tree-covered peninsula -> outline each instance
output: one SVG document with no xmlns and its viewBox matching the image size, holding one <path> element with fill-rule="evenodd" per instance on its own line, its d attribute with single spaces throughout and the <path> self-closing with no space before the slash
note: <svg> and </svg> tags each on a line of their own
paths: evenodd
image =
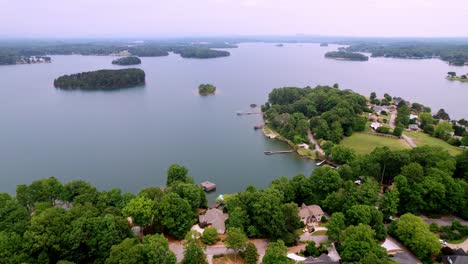
<svg viewBox="0 0 468 264">
<path fill-rule="evenodd" d="M 145 73 L 142 69 L 130 68 L 129 69 L 111 70 L 102 70 L 66 75 L 60 77 L 54 80 L 54 86 L 57 88 L 67 90 L 113 90 L 144 85 L 145 83 Z"/>
<path fill-rule="evenodd" d="M 368 56 L 359 53 L 344 51 L 330 51 L 332 52 L 327 52 L 325 55 L 326 58 L 338 59 L 342 60 L 359 61 L 366 61 L 368 60 Z"/>
<path fill-rule="evenodd" d="M 128 57 L 123 57 L 116 59 L 112 61 L 112 64 L 121 65 L 125 66 L 126 65 L 136 65 L 141 64 L 141 60 L 137 57 L 133 56 L 126 56 Z"/>
<path fill-rule="evenodd" d="M 215 86 L 211 84 L 200 84 L 198 88 L 198 90 L 200 95 L 205 95 L 214 94 L 216 91 L 216 86 Z"/>
</svg>

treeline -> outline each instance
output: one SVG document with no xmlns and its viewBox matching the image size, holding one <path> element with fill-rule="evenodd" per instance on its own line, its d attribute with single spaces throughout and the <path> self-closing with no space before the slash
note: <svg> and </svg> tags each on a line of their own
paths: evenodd
<svg viewBox="0 0 468 264">
<path fill-rule="evenodd" d="M 370 52 L 372 57 L 383 57 L 406 58 L 412 58 L 421 59 L 437 57 L 454 65 L 464 65 L 468 60 L 468 44 L 444 43 L 433 43 L 411 42 L 403 42 L 399 43 L 389 43 L 385 44 L 373 43 L 367 43 L 353 44 L 345 50 L 352 52 Z"/>
<path fill-rule="evenodd" d="M 365 111 L 369 111 L 366 104 L 366 98 L 349 90 L 339 90 L 337 84 L 333 87 L 323 86 L 301 88 L 289 87 L 274 89 L 269 95 L 269 100 L 262 108 L 268 123 L 282 135 L 296 143 L 308 142 L 307 135 L 307 130 L 309 127 L 317 138 L 331 141 L 337 143 L 345 136 L 350 136 L 353 131 L 361 131 L 365 129 L 366 122 L 366 118 L 359 116 Z"/>
<path fill-rule="evenodd" d="M 141 60 L 137 57 L 133 56 L 126 56 L 128 57 L 123 57 L 116 59 L 112 61 L 112 64 L 121 65 L 134 65 L 141 64 Z"/>
<path fill-rule="evenodd" d="M 85 90 L 112 90 L 133 87 L 143 85 L 145 84 L 145 73 L 142 69 L 130 68 L 129 69 L 111 70 L 101 70 L 62 76 L 54 80 L 54 86 L 61 89 L 70 90 L 78 89 Z"/>
<path fill-rule="evenodd" d="M 149 187 L 141 190 L 139 194 L 123 193 L 118 189 L 107 191 L 99 191 L 88 183 L 83 181 L 74 181 L 64 184 L 53 178 L 38 180 L 29 185 L 18 185 L 15 198 L 5 193 L 0 194 L 0 263 L 56 263 L 60 261 L 69 261 L 64 263 L 133 263 L 176 263 L 174 253 L 169 253 L 167 240 L 163 236 L 151 234 L 163 233 L 181 240 L 197 220 L 196 209 L 206 207 L 206 197 L 204 191 L 198 186 L 194 185 L 185 167 L 178 165 L 171 165 L 167 172 L 167 188 Z M 134 225 L 141 227 L 146 237 L 141 241 L 136 238 L 131 229 L 127 217 L 131 217 Z M 131 258 L 135 261 L 124 262 Z"/>
<path fill-rule="evenodd" d="M 333 51 L 325 53 L 325 57 L 327 58 L 340 59 L 355 61 L 367 61 L 369 58 L 365 55 L 358 53 L 354 52 L 342 51 Z"/>
<path fill-rule="evenodd" d="M 159 44 L 155 43 L 132 45 L 125 43 L 85 43 L 83 44 L 67 44 L 45 45 L 32 45 L 4 46 L 0 46 L 0 63 L 3 62 L 11 61 L 11 57 L 30 56 L 59 55 L 70 55 L 74 54 L 89 55 L 112 55 L 127 52 L 134 56 L 144 57 L 167 56 L 171 52 L 178 54 L 185 58 L 212 58 L 228 56 L 231 54 L 227 51 L 215 50 L 212 48 L 234 48 L 238 46 L 222 43 L 201 44 L 181 43 L 161 43 Z"/>
</svg>

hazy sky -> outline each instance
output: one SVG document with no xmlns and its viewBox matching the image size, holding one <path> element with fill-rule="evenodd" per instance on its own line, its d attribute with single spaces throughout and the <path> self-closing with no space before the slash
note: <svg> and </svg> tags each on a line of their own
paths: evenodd
<svg viewBox="0 0 468 264">
<path fill-rule="evenodd" d="M 85 36 L 93 37 L 130 36 L 148 36 L 153 37 L 166 36 L 219 35 L 286 35 L 301 34 L 367 36 L 468 36 L 468 0 L 0 0 L 0 35 L 21 37 L 50 36 L 62 37 Z"/>
</svg>

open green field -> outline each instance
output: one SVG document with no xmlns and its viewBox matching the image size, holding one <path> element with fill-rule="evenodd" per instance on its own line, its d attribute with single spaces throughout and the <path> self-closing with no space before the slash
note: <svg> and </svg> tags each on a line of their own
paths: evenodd
<svg viewBox="0 0 468 264">
<path fill-rule="evenodd" d="M 413 140 L 417 146 L 422 146 L 426 145 L 433 146 L 438 146 L 445 150 L 447 150 L 451 155 L 455 156 L 462 153 L 462 149 L 458 147 L 453 146 L 442 140 L 431 136 L 425 133 L 421 132 L 406 132 L 406 131 L 403 133 L 409 137 L 413 138 Z"/>
<path fill-rule="evenodd" d="M 367 154 L 373 151 L 377 147 L 382 147 L 386 146 L 392 150 L 396 150 L 409 149 L 410 147 L 404 140 L 365 134 L 359 133 L 355 133 L 351 136 L 343 139 L 340 144 L 354 149 L 357 153 L 362 154 Z"/>
</svg>

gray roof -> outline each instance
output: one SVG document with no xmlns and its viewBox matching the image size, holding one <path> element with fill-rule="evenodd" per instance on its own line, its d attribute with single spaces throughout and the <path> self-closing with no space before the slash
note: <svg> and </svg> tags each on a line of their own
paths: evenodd
<svg viewBox="0 0 468 264">
<path fill-rule="evenodd" d="M 446 258 L 447 262 L 447 263 L 456 264 L 467 264 L 468 262 L 468 256 L 453 255 L 451 256 L 447 256 L 443 257 Z"/>
<path fill-rule="evenodd" d="M 335 262 L 328 256 L 324 254 L 323 254 L 318 257 L 318 258 L 311 257 L 305 258 L 307 259 L 303 262 L 306 264 L 337 264 L 340 262 Z"/>
<path fill-rule="evenodd" d="M 219 234 L 224 234 L 226 229 L 225 225 L 225 221 L 228 217 L 228 215 L 223 213 L 223 211 L 219 209 L 215 208 L 209 208 L 204 215 L 200 215 L 199 218 L 199 222 L 205 224 L 210 225 L 216 229 Z"/>
</svg>

